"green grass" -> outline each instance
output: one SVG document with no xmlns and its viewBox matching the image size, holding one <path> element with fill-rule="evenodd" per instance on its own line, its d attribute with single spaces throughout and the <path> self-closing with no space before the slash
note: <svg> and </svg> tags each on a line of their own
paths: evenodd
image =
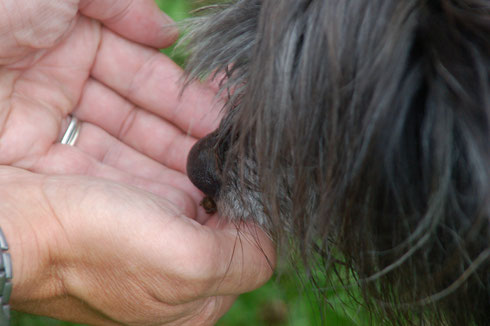
<svg viewBox="0 0 490 326">
<path fill-rule="evenodd" d="M 303 283 L 293 270 L 283 272 L 280 277 L 275 276 L 264 286 L 252 292 L 241 295 L 232 308 L 219 322 L 217 326 L 243 326 L 247 325 L 268 326 L 293 326 L 330 325 L 347 326 L 366 325 L 367 315 L 364 311 L 358 309 L 346 292 L 340 289 L 328 292 L 325 297 L 320 297 L 317 290 L 308 282 Z M 328 302 L 322 305 L 321 302 Z"/>
<path fill-rule="evenodd" d="M 188 17 L 190 12 L 193 8 L 192 4 L 192 0 L 156 0 L 156 2 L 161 9 L 165 12 L 175 21 L 180 21 Z M 184 63 L 185 58 L 179 53 L 175 51 L 175 46 L 170 47 L 162 50 L 163 53 L 171 57 L 174 61 L 180 65 Z"/>
<path fill-rule="evenodd" d="M 276 276 L 263 287 L 252 292 L 244 294 L 239 298 L 229 312 L 219 321 L 218 326 L 300 326 L 323 325 L 345 326 L 366 325 L 367 313 L 358 306 L 344 291 L 328 292 L 326 298 L 328 305 L 322 304 L 316 296 L 316 290 L 308 282 L 302 283 L 294 271 L 290 270 L 283 273 L 280 278 Z M 12 312 L 12 326 L 72 326 L 81 325 L 16 312 Z M 176 21 L 186 18 L 193 7 L 192 0 L 156 0 L 157 4 Z M 174 60 L 180 64 L 183 62 L 183 58 L 173 54 L 173 48 L 162 50 L 166 54 L 172 56 Z M 319 306 L 327 307 L 320 313 Z"/>
</svg>

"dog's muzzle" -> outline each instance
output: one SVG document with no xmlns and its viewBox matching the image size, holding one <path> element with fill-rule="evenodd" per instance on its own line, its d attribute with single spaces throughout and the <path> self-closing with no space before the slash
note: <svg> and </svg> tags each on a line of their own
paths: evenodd
<svg viewBox="0 0 490 326">
<path fill-rule="evenodd" d="M 221 178 L 219 174 L 218 158 L 216 152 L 216 141 L 214 135 L 210 134 L 197 142 L 192 148 L 187 159 L 187 173 L 189 178 L 195 186 L 201 190 L 204 194 L 214 199 L 217 197 L 221 186 Z"/>
</svg>

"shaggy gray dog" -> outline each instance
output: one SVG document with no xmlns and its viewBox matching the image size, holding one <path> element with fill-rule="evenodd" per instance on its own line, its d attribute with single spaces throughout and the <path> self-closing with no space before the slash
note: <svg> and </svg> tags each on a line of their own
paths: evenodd
<svg viewBox="0 0 490 326">
<path fill-rule="evenodd" d="M 202 15 L 192 20 L 187 40 L 191 56 L 188 63 L 190 79 L 221 75 L 222 94 L 227 96 L 226 115 L 218 129 L 195 145 L 188 158 L 188 177 L 208 196 L 204 203 L 212 213 L 215 200 L 219 214 L 238 220 L 255 220 L 271 233 L 283 252 L 297 248 L 304 259 L 317 264 L 320 255 L 323 268 L 347 267 L 362 290 L 366 307 L 378 317 L 387 318 L 394 324 L 441 325 L 489 325 L 490 314 L 490 1 L 481 0 L 236 0 L 209 6 Z"/>
</svg>

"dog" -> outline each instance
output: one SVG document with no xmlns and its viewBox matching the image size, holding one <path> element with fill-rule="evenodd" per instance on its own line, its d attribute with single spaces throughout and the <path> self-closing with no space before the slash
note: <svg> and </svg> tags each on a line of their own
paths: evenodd
<svg viewBox="0 0 490 326">
<path fill-rule="evenodd" d="M 234 221 L 255 221 L 271 234 L 281 252 L 297 252 L 312 265 L 320 258 L 324 269 L 346 266 L 352 276 L 346 283 L 355 281 L 362 291 L 364 304 L 372 314 L 395 325 L 488 325 L 490 317 L 490 2 L 486 0 L 236 0 L 218 2 L 203 9 L 201 14 L 191 20 L 185 40 L 189 54 L 187 69 L 189 79 L 218 78 L 222 96 L 226 98 L 225 115 L 218 129 L 198 142 L 189 153 L 187 169 L 189 178 L 206 195 L 204 206 Z"/>
</svg>

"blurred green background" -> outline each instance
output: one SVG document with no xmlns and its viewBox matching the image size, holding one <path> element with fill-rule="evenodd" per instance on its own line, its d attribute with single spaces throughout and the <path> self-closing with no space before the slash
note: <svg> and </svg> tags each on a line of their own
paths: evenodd
<svg viewBox="0 0 490 326">
<path fill-rule="evenodd" d="M 317 292 L 310 283 L 301 281 L 304 277 L 299 277 L 297 270 L 286 270 L 282 272 L 280 277 L 275 276 L 263 287 L 255 291 L 240 296 L 230 311 L 219 321 L 218 326 L 281 326 L 285 325 L 292 326 L 326 325 L 342 326 L 367 325 L 367 314 L 356 301 L 341 290 L 333 291 L 327 291 L 327 296 L 319 300 Z M 195 0 L 155 0 L 161 9 L 175 20 L 179 21 L 189 16 L 189 12 L 196 7 Z M 13 311 L 11 326 L 70 326 L 81 325 L 21 313 Z M 173 58 L 177 63 L 182 64 L 183 58 L 174 52 L 172 47 L 161 51 Z"/>
</svg>

